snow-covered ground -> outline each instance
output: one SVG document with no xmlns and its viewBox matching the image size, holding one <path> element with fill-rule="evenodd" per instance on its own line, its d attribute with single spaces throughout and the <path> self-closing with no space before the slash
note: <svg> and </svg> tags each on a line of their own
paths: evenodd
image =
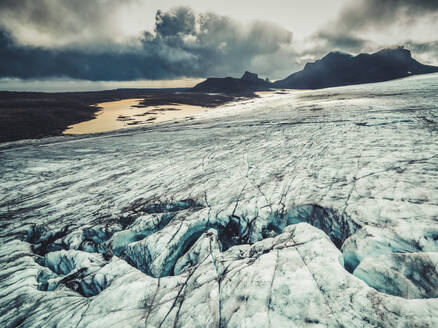
<svg viewBox="0 0 438 328">
<path fill-rule="evenodd" d="M 438 74 L 384 83 L 273 95 L 221 107 L 194 120 L 84 137 L 70 136 L 0 145 L 0 266 L 0 327 L 9 327 L 417 327 L 438 327 Z"/>
</svg>

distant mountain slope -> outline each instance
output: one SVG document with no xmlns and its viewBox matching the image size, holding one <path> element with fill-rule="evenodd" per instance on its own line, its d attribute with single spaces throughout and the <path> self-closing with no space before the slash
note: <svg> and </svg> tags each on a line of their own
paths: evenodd
<svg viewBox="0 0 438 328">
<path fill-rule="evenodd" d="M 438 67 L 432 66 L 424 65 L 412 58 L 411 52 L 403 47 L 385 49 L 373 54 L 360 54 L 356 56 L 339 52 L 331 52 L 321 59 L 313 63 L 308 63 L 303 70 L 295 73 L 282 80 L 274 82 L 273 86 L 277 88 L 306 89 L 315 89 L 347 85 L 386 81 L 418 74 L 422 74 L 438 72 Z"/>
<path fill-rule="evenodd" d="M 271 86 L 271 83 L 259 78 L 257 74 L 246 71 L 243 76 L 239 79 L 230 77 L 222 78 L 210 78 L 198 84 L 190 90 L 197 92 L 222 93 L 237 94 L 244 94 L 251 93 L 257 91 L 269 90 Z"/>
</svg>

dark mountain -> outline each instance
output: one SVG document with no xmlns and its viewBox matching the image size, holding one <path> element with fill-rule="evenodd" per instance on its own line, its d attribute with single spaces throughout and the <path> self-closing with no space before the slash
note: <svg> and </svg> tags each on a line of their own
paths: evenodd
<svg viewBox="0 0 438 328">
<path fill-rule="evenodd" d="M 438 72 L 438 67 L 424 65 L 412 58 L 411 52 L 403 47 L 388 48 L 372 54 L 363 53 L 356 56 L 339 52 L 331 52 L 321 59 L 315 62 L 306 64 L 303 70 L 295 73 L 282 80 L 271 83 L 268 79 L 264 80 L 259 78 L 257 74 L 246 72 L 240 79 L 231 77 L 221 78 L 209 78 L 195 86 L 192 91 L 196 92 L 213 93 L 244 94 L 276 88 L 305 89 L 316 89 L 348 85 L 386 81 L 413 75 Z"/>
<path fill-rule="evenodd" d="M 260 91 L 269 90 L 272 85 L 268 82 L 259 78 L 257 74 L 246 71 L 243 76 L 239 79 L 230 77 L 222 78 L 210 78 L 196 85 L 192 90 L 194 92 L 223 93 L 234 94 L 246 94 L 251 93 L 256 91 Z"/>
<path fill-rule="evenodd" d="M 257 74 L 249 72 L 250 71 L 245 71 L 244 75 L 241 78 L 241 80 L 257 82 L 257 83 L 262 81 L 264 80 L 259 79 Z"/>
<path fill-rule="evenodd" d="M 412 75 L 438 72 L 438 67 L 432 66 L 424 65 L 412 58 L 411 52 L 403 47 L 384 49 L 373 54 L 360 54 L 356 56 L 339 52 L 332 52 L 328 54 L 323 58 L 313 63 L 308 63 L 302 71 L 297 72 L 282 80 L 274 82 L 273 86 L 277 88 L 306 89 L 315 89 L 347 85 L 386 81 Z"/>
</svg>

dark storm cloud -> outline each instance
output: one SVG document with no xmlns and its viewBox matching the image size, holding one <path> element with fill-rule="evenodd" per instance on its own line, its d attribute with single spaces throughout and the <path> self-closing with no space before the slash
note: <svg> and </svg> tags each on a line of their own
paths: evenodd
<svg viewBox="0 0 438 328">
<path fill-rule="evenodd" d="M 438 12 L 438 0 L 362 0 L 347 8 L 343 11 L 336 25 L 339 30 L 352 30 L 370 27 L 376 27 L 385 26 L 396 22 L 403 21 L 407 22 L 419 19 Z"/>
<path fill-rule="evenodd" d="M 410 49 L 416 56 L 421 59 L 423 63 L 433 65 L 437 65 L 438 53 L 438 41 L 429 42 L 407 41 L 404 44 L 406 48 Z"/>
<path fill-rule="evenodd" d="M 96 80 L 122 80 L 139 79 L 147 76 L 149 79 L 157 79 L 170 77 L 172 75 L 166 69 L 166 64 L 162 59 L 135 52 L 129 53 L 105 52 L 94 53 L 82 52 L 79 50 L 57 50 L 26 46 L 18 46 L 11 39 L 8 34 L 4 32 L 0 32 L 0 77 L 35 78 L 58 77 L 67 77 L 79 79 Z M 178 70 L 174 73 L 178 74 Z"/>
<path fill-rule="evenodd" d="M 393 41 L 412 49 L 415 54 L 419 53 L 430 54 L 434 53 L 432 49 L 426 50 L 428 43 L 422 43 L 423 47 L 415 46 L 416 42 L 410 42 L 403 39 L 403 31 L 412 27 L 415 23 L 428 24 L 435 16 L 438 20 L 438 0 L 361 0 L 355 2 L 342 10 L 338 18 L 330 24 L 326 25 L 322 30 L 314 35 L 312 39 L 315 45 L 311 51 L 315 53 L 328 52 L 328 51 L 337 50 L 354 53 L 374 51 L 387 46 L 392 46 L 392 44 L 377 44 L 372 38 L 373 34 L 379 33 L 384 35 L 392 27 L 398 27 L 400 30 L 400 39 Z M 436 35 L 419 35 L 419 37 L 434 38 L 436 38 Z M 433 42 L 431 42 L 429 47 L 433 49 Z"/>
<path fill-rule="evenodd" d="M 406 44 L 415 51 L 421 52 L 422 53 L 429 52 L 438 54 L 438 41 L 430 42 L 423 42 L 425 43 L 412 41 L 407 41 Z"/>
<path fill-rule="evenodd" d="M 2 0 L 0 4 L 1 12 L 1 16 L 5 19 L 15 20 L 23 23 L 27 23 L 34 27 L 38 26 L 47 30 L 53 30 L 53 32 L 63 32 L 67 30 L 79 31 L 83 27 L 79 23 L 91 18 L 98 20 L 100 15 L 105 15 L 105 6 L 99 6 L 99 1 L 84 1 L 78 0 L 74 1 L 60 0 L 55 1 L 49 0 Z M 68 17 L 62 16 L 66 12 L 70 13 Z M 114 5 L 112 4 L 107 1 L 108 5 Z"/>
<path fill-rule="evenodd" d="M 315 39 L 323 42 L 325 44 L 320 48 L 334 50 L 340 49 L 345 50 L 355 50 L 360 49 L 366 45 L 367 41 L 363 39 L 350 34 L 334 33 L 324 31 L 320 31 L 315 37 Z"/>
<path fill-rule="evenodd" d="M 209 13 L 196 15 L 191 9 L 184 7 L 167 12 L 157 11 L 156 20 L 155 36 L 146 32 L 143 44 L 146 53 L 155 53 L 169 61 L 187 65 L 190 70 L 197 72 L 205 72 L 224 75 L 235 73 L 250 67 L 253 58 L 272 54 L 279 51 L 281 47 L 290 45 L 293 36 L 289 31 L 269 23 L 258 21 L 246 26 L 242 26 L 230 18 Z"/>
<path fill-rule="evenodd" d="M 36 78 L 62 76 L 81 79 L 96 80 L 166 79 L 187 76 L 201 77 L 209 75 L 231 75 L 240 74 L 242 70 L 251 67 L 253 60 L 265 56 L 270 56 L 285 47 L 291 46 L 292 34 L 288 31 L 273 24 L 260 21 L 244 26 L 227 17 L 216 15 L 212 13 L 198 14 L 189 8 L 181 7 L 166 12 L 158 11 L 156 15 L 155 33 L 145 32 L 137 47 L 129 47 L 122 49 L 115 47 L 107 47 L 105 51 L 93 51 L 79 47 L 38 47 L 18 44 L 8 31 L 0 34 L 0 77 Z"/>
<path fill-rule="evenodd" d="M 102 0 L 96 1 L 80 0 L 0 0 L 0 27 L 9 33 L 13 39 L 22 44 L 37 45 L 48 47 L 54 47 L 62 45 L 71 45 L 75 47 L 96 42 L 103 43 L 113 38 L 118 37 L 116 28 L 117 18 L 116 14 L 128 6 L 136 4 L 139 0 Z"/>
</svg>

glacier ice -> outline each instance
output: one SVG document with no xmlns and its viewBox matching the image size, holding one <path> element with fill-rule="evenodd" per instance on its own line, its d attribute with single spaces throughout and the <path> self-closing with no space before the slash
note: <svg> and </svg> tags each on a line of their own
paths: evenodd
<svg viewBox="0 0 438 328">
<path fill-rule="evenodd" d="M 4 144 L 0 146 L 0 225 L 0 326 L 5 327 L 269 327 L 438 327 L 438 128 L 438 75 L 430 75 L 382 83 L 320 90 L 269 95 L 222 106 L 193 120 L 167 123 L 98 135 L 61 137 Z"/>
<path fill-rule="evenodd" d="M 391 253 L 393 254 L 382 255 L 375 257 L 366 257 L 354 271 L 354 275 L 365 281 L 369 285 L 382 292 L 411 299 L 430 298 L 438 298 L 438 253 Z"/>
</svg>

